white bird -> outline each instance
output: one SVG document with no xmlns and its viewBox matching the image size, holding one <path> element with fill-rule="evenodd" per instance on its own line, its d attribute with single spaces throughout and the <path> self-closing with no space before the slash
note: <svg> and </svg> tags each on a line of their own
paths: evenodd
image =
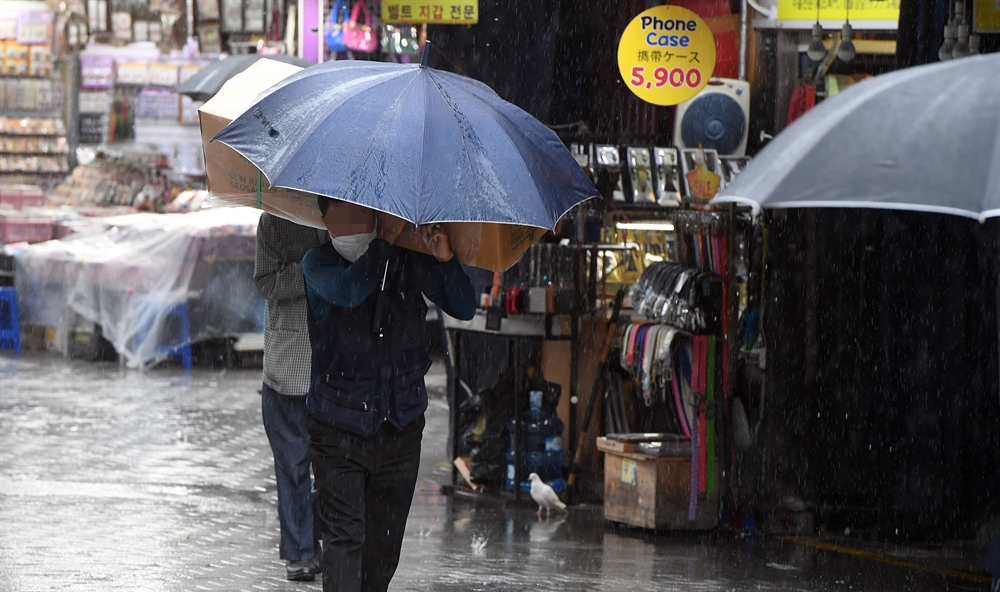
<svg viewBox="0 0 1000 592">
<path fill-rule="evenodd" d="M 566 506 L 559 498 L 553 488 L 543 482 L 536 473 L 532 473 L 527 477 L 531 483 L 530 494 L 532 498 L 539 506 L 536 515 L 540 517 L 543 507 L 546 511 L 546 517 L 551 516 L 551 510 L 554 508 L 564 512 L 568 511 Z"/>
</svg>

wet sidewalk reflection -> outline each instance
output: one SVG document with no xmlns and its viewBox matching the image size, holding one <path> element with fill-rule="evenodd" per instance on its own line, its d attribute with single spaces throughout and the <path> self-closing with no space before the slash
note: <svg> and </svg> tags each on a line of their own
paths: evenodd
<svg viewBox="0 0 1000 592">
<path fill-rule="evenodd" d="M 49 354 L 29 353 L 17 358 L 0 354 L 0 590 L 12 592 L 47 590 L 113 591 L 260 590 L 321 590 L 320 584 L 287 583 L 278 553 L 279 536 L 272 459 L 260 419 L 260 369 L 183 371 L 164 367 L 140 373 L 110 364 L 68 360 Z M 451 481 L 445 453 L 449 412 L 443 400 L 443 378 L 436 366 L 428 381 L 433 398 L 427 416 L 420 482 L 407 528 L 402 559 L 392 589 L 419 591 L 669 591 L 986 590 L 987 583 L 884 563 L 773 538 L 744 541 L 727 535 L 657 534 L 606 524 L 599 507 L 572 507 L 567 515 L 538 520 L 531 505 L 513 506 L 444 495 L 442 485 Z M 933 565 L 942 553 L 927 552 L 913 561 Z M 974 557 L 964 563 L 976 570 Z"/>
</svg>

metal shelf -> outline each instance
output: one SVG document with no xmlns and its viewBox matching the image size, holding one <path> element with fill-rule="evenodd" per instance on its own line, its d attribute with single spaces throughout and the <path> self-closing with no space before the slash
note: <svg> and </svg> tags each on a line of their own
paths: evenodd
<svg viewBox="0 0 1000 592">
<path fill-rule="evenodd" d="M 50 156 L 54 157 L 63 156 L 67 156 L 69 152 L 60 152 L 28 151 L 12 151 L 0 150 L 0 155 L 14 156 L 18 155 L 39 156 Z"/>
</svg>

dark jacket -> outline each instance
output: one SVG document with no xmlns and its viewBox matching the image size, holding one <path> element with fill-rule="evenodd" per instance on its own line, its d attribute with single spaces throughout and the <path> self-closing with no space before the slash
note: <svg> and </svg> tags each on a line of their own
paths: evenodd
<svg viewBox="0 0 1000 592">
<path fill-rule="evenodd" d="M 427 394 L 423 378 L 431 364 L 426 350 L 424 330 L 426 312 L 425 295 L 448 315 L 464 319 L 472 318 L 475 312 L 475 296 L 470 282 L 456 259 L 441 264 L 428 255 L 394 247 L 385 241 L 376 239 L 369 246 L 368 251 L 352 264 L 346 260 L 329 244 L 310 250 L 304 257 L 302 265 L 309 305 L 309 330 L 313 356 L 313 383 L 307 398 L 307 408 L 315 420 L 364 436 L 374 435 L 385 420 L 401 429 L 419 418 L 427 406 Z M 381 315 L 376 315 L 381 297 Z"/>
</svg>

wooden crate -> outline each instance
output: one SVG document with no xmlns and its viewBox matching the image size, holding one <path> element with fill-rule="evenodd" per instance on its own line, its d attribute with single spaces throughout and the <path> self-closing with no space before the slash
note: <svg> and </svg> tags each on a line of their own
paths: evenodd
<svg viewBox="0 0 1000 592">
<path fill-rule="evenodd" d="M 691 467 L 691 459 L 679 457 L 654 457 L 632 452 L 605 451 L 605 471 L 604 514 L 606 520 L 651 529 L 692 530 L 711 529 L 717 525 L 718 497 L 699 497 L 695 521 L 688 520 Z"/>
<path fill-rule="evenodd" d="M 604 452 L 612 452 L 616 453 L 635 452 L 637 447 L 637 442 L 626 442 L 615 440 L 610 440 L 606 437 L 602 436 L 597 439 L 596 445 L 599 451 Z"/>
</svg>

